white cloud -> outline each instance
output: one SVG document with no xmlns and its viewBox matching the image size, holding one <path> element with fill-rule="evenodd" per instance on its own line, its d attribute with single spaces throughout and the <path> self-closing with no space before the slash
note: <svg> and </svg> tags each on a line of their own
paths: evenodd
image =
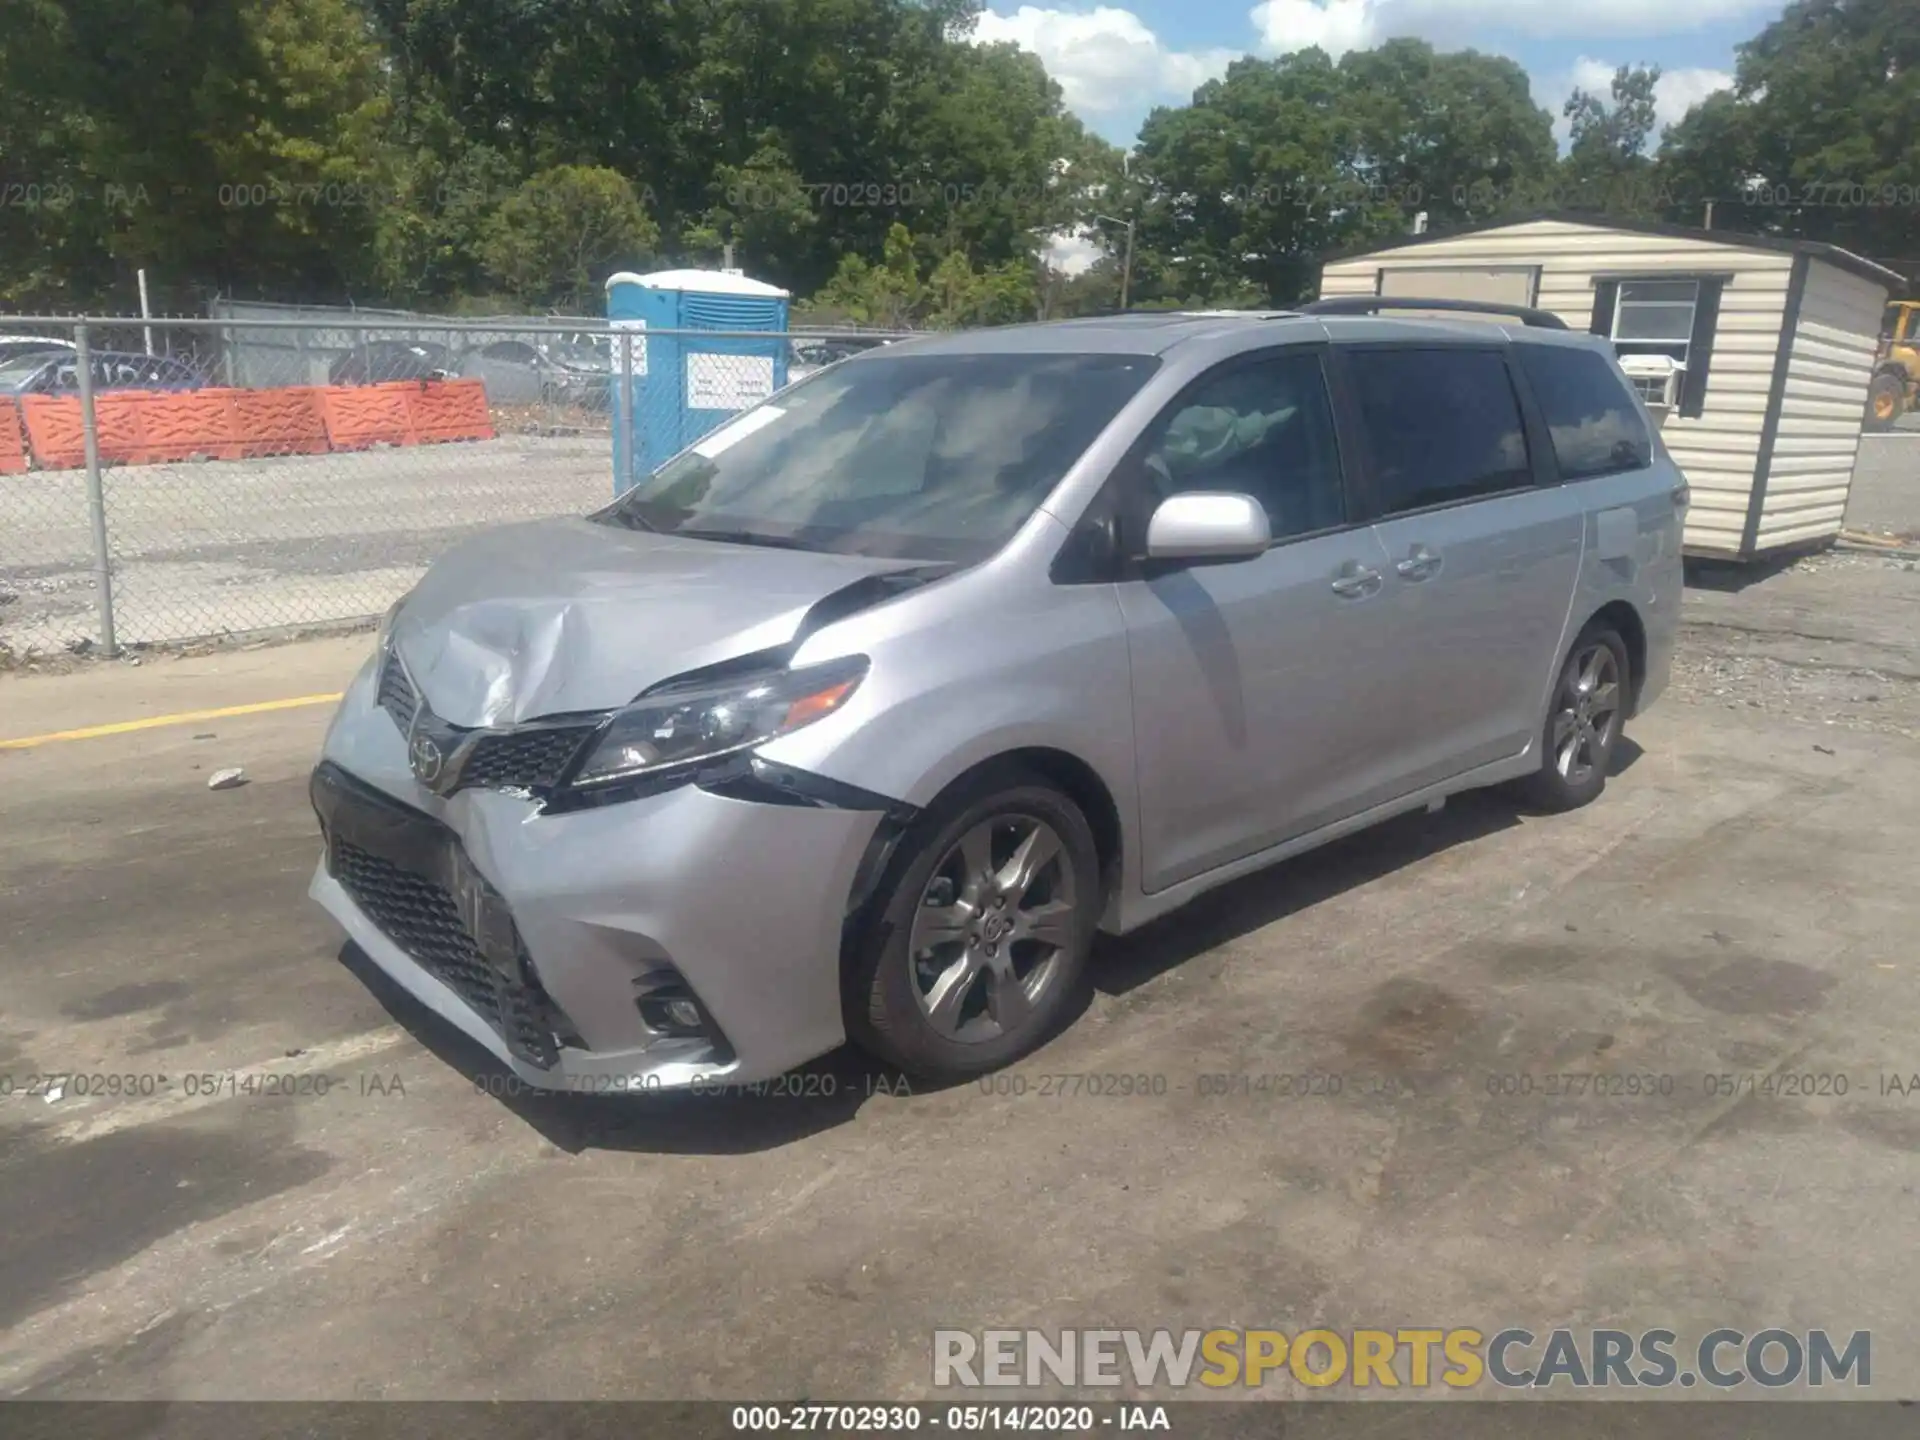
<svg viewBox="0 0 1920 1440">
<path fill-rule="evenodd" d="M 1349 50 L 1372 48 L 1385 38 L 1379 31 L 1379 8 L 1370 0 L 1265 0 L 1253 8 L 1249 17 L 1258 36 L 1258 47 L 1267 54 L 1285 54 L 1318 46 L 1336 59 Z"/>
<path fill-rule="evenodd" d="M 1050 236 L 1043 250 L 1044 259 L 1049 266 L 1070 276 L 1083 273 L 1107 254 L 1105 247 L 1089 235 L 1065 231 Z"/>
<path fill-rule="evenodd" d="M 1469 45 L 1488 50 L 1487 31 L 1508 31 L 1536 38 L 1659 36 L 1770 8 L 1775 0 L 1693 0 L 1683 7 L 1668 0 L 1587 0 L 1581 5 L 1544 3 L 1540 0 L 1261 0 L 1247 12 L 1254 52 L 1276 56 L 1318 46 L 1337 58 L 1350 50 L 1373 47 L 1397 35 L 1425 38 L 1444 48 Z M 1025 3 L 1010 13 L 983 11 L 973 34 L 982 43 L 1011 42 L 1039 56 L 1062 90 L 1068 107 L 1090 121 L 1141 112 L 1155 104 L 1184 102 L 1203 82 L 1221 75 L 1242 52 L 1229 46 L 1184 50 L 1167 45 L 1135 12 L 1109 4 L 1074 10 Z M 1610 87 L 1613 63 L 1582 56 L 1568 72 L 1535 80 L 1534 94 L 1554 115 L 1555 135 L 1565 144 L 1568 126 L 1560 110 L 1576 86 L 1604 95 Z M 1724 71 L 1689 67 L 1664 74 L 1655 93 L 1660 126 L 1673 123 L 1693 104 L 1733 82 Z"/>
<path fill-rule="evenodd" d="M 1697 67 L 1664 71 L 1655 89 L 1656 112 L 1661 126 L 1677 123 L 1691 107 L 1719 91 L 1730 89 L 1734 83 L 1734 75 L 1724 71 Z"/>
<path fill-rule="evenodd" d="M 1491 30 L 1506 30 L 1534 38 L 1657 36 L 1690 32 L 1718 22 L 1777 11 L 1774 0 L 1693 0 L 1682 6 L 1667 0 L 1585 0 L 1582 4 L 1544 3 L 1540 0 L 1372 0 L 1373 25 L 1382 36 L 1412 35 L 1451 45 L 1470 44 L 1473 36 Z"/>
<path fill-rule="evenodd" d="M 1103 5 L 1083 12 L 1024 5 L 1008 16 L 989 11 L 980 14 L 973 38 L 982 43 L 1012 42 L 1040 56 L 1051 76 L 1061 85 L 1067 105 L 1083 116 L 1136 108 L 1144 104 L 1185 100 L 1204 81 L 1221 75 L 1241 51 L 1220 47 L 1188 52 L 1170 48 L 1132 11 Z"/>
<path fill-rule="evenodd" d="M 1649 145 L 1657 145 L 1661 129 L 1682 119 L 1689 108 L 1715 92 L 1732 87 L 1735 78 L 1729 73 L 1709 68 L 1696 67 L 1664 71 L 1654 89 L 1656 124 Z M 1571 70 L 1544 84 L 1536 83 L 1535 94 L 1554 116 L 1554 134 L 1563 147 L 1570 139 L 1570 124 L 1563 113 L 1565 102 L 1576 88 L 1609 100 L 1616 63 L 1583 56 L 1576 60 Z"/>
</svg>

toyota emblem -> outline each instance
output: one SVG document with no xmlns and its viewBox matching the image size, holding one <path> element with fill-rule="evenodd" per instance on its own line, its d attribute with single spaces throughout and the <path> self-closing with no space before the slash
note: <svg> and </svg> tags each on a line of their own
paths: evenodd
<svg viewBox="0 0 1920 1440">
<path fill-rule="evenodd" d="M 410 740 L 409 749 L 410 764 L 418 778 L 424 783 L 431 784 L 438 779 L 445 765 L 445 756 L 439 744 L 428 734 L 416 732 Z"/>
</svg>

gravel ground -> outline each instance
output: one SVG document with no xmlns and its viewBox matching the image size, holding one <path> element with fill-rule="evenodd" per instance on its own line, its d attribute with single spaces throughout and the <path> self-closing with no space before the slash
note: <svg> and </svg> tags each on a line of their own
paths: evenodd
<svg viewBox="0 0 1920 1440">
<path fill-rule="evenodd" d="M 1684 600 L 1681 642 L 1675 660 L 1671 695 L 1684 703 L 1711 705 L 1843 729 L 1920 738 L 1920 664 L 1915 660 L 1920 617 L 1920 561 L 1846 551 L 1829 551 L 1774 568 L 1695 568 Z"/>
<path fill-rule="evenodd" d="M 1861 437 L 1845 520 L 1848 529 L 1920 540 L 1920 415 L 1905 418 L 1914 422 L 1915 430 Z"/>
</svg>

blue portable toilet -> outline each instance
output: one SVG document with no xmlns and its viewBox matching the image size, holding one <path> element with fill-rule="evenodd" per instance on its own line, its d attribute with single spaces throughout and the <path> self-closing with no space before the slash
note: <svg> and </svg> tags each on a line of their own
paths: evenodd
<svg viewBox="0 0 1920 1440">
<path fill-rule="evenodd" d="M 641 275 L 622 271 L 606 280 L 607 314 L 614 341 L 614 441 L 615 493 L 622 491 L 735 414 L 767 398 L 787 383 L 788 342 L 764 333 L 751 339 L 738 332 L 781 332 L 788 330 L 789 293 L 731 271 L 680 269 Z M 623 345 L 631 344 L 631 396 L 620 381 Z"/>
</svg>

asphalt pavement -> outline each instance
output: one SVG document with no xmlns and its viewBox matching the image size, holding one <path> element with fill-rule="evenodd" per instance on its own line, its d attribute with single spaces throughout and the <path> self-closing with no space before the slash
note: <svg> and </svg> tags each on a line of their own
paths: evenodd
<svg viewBox="0 0 1920 1440">
<path fill-rule="evenodd" d="M 1895 560 L 1836 554 L 1764 575 L 1707 576 L 1692 594 L 1676 690 L 1641 721 L 1602 801 L 1567 817 L 1531 816 L 1497 795 L 1468 796 L 1243 881 L 1097 954 L 1098 993 L 1061 1039 L 992 1084 L 916 1091 L 847 1052 L 826 1059 L 794 1096 L 548 1100 L 512 1093 L 479 1052 L 375 981 L 304 894 L 319 848 L 304 789 L 330 706 L 367 647 L 364 637 L 0 680 L 0 739 L 97 732 L 0 751 L 0 1217 L 0 1394 L 49 1398 L 866 1398 L 927 1395 L 935 1327 L 1533 1325 L 1872 1329 L 1876 1394 L 1920 1394 L 1920 1142 L 1920 987 L 1912 856 L 1920 846 L 1920 575 Z M 1651 1077 L 1556 1095 L 1547 1076 Z M 238 764 L 249 783 L 213 793 L 206 777 Z M 1131 1076 L 1130 1092 L 1070 1078 Z"/>
</svg>

